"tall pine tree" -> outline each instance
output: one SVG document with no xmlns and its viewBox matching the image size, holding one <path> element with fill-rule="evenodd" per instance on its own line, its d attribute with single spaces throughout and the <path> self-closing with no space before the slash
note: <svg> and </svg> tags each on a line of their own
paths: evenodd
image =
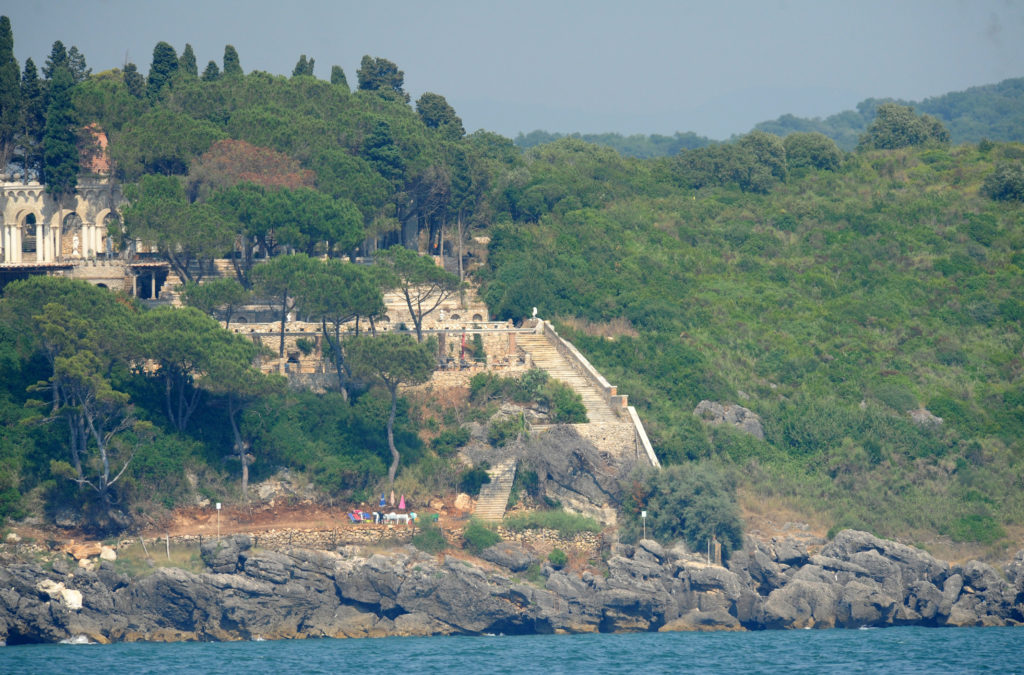
<svg viewBox="0 0 1024 675">
<path fill-rule="evenodd" d="M 52 195 L 60 202 L 73 193 L 76 187 L 79 168 L 79 158 L 77 146 L 77 121 L 71 95 L 74 84 L 72 75 L 68 67 L 58 67 L 52 74 L 49 96 L 50 102 L 47 109 L 45 128 L 43 139 L 43 179 L 48 193 Z"/>
<path fill-rule="evenodd" d="M 293 71 L 292 75 L 293 77 L 302 76 L 314 76 L 314 67 L 315 59 L 311 58 L 307 59 L 306 55 L 302 54 Z"/>
<path fill-rule="evenodd" d="M 137 66 L 133 62 L 128 62 L 125 66 L 123 72 L 123 81 L 126 88 L 129 93 L 136 98 L 142 98 L 146 93 L 146 83 L 145 79 L 138 70 Z"/>
<path fill-rule="evenodd" d="M 343 69 L 337 65 L 333 65 L 331 71 L 331 75 L 330 80 L 332 85 L 344 87 L 347 90 L 349 90 L 349 85 Z"/>
<path fill-rule="evenodd" d="M 19 67 L 13 53 L 13 37 L 10 20 L 7 16 L 0 16 L 0 174 L 6 173 L 6 168 L 14 153 L 15 139 L 20 126 L 21 108 L 20 94 Z"/>
<path fill-rule="evenodd" d="M 243 71 L 240 65 L 240 61 L 238 53 L 234 46 L 226 44 L 223 59 L 223 75 L 230 77 L 239 76 L 243 75 Z"/>
<path fill-rule="evenodd" d="M 68 69 L 70 74 L 70 65 L 67 51 L 61 40 L 58 40 L 53 43 L 50 54 L 47 58 L 42 69 L 43 77 L 47 80 L 52 80 L 57 69 L 62 67 Z"/>
<path fill-rule="evenodd" d="M 150 69 L 147 84 L 147 94 L 151 100 L 156 100 L 163 88 L 169 85 L 171 79 L 178 68 L 178 57 L 173 47 L 168 42 L 160 41 L 155 47 L 153 53 L 153 59 Z"/>
<path fill-rule="evenodd" d="M 187 42 L 179 60 L 179 72 L 190 78 L 194 78 L 198 77 L 198 71 L 196 58 L 192 46 Z"/>
<path fill-rule="evenodd" d="M 207 82 L 214 81 L 220 78 L 221 72 L 216 62 L 211 60 L 206 67 L 201 77 L 202 81 Z"/>
<path fill-rule="evenodd" d="M 18 142 L 22 155 L 23 180 L 27 182 L 30 173 L 40 174 L 42 167 L 42 139 L 44 131 L 46 106 L 43 88 L 39 78 L 37 67 L 31 58 L 27 58 L 21 80 L 21 91 L 22 111 Z"/>
</svg>

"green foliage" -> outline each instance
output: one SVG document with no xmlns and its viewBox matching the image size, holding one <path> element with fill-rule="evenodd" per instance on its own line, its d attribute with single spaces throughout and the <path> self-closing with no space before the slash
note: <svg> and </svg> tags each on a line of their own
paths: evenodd
<svg viewBox="0 0 1024 675">
<path fill-rule="evenodd" d="M 484 462 L 474 467 L 464 470 L 460 475 L 458 481 L 458 490 L 474 497 L 478 496 L 483 485 L 491 483 L 491 479 L 488 473 L 490 467 L 487 462 Z"/>
<path fill-rule="evenodd" d="M 173 47 L 166 42 L 160 41 L 155 47 L 147 81 L 147 94 L 150 99 L 157 99 L 164 87 L 168 86 L 179 67 L 178 57 Z"/>
<path fill-rule="evenodd" d="M 506 517 L 503 521 L 503 525 L 508 529 L 515 532 L 519 532 L 529 529 L 547 529 L 557 531 L 561 537 L 569 538 L 583 532 L 591 532 L 596 533 L 601 531 L 601 527 L 598 522 L 588 517 L 558 509 L 542 511 L 533 511 Z"/>
<path fill-rule="evenodd" d="M 1024 166 L 1019 162 L 1014 163 L 1003 163 L 997 164 L 995 170 L 985 177 L 981 190 L 988 198 L 998 201 L 1024 201 Z"/>
<path fill-rule="evenodd" d="M 79 121 L 72 104 L 71 91 L 74 83 L 71 72 L 67 68 L 57 67 L 49 84 L 45 129 L 42 139 L 42 157 L 43 179 L 47 192 L 62 198 L 72 192 L 76 187 L 79 170 L 79 155 L 77 145 L 76 127 Z"/>
<path fill-rule="evenodd" d="M 474 519 L 466 527 L 463 532 L 463 536 L 465 547 L 478 556 L 483 550 L 503 541 L 500 536 L 495 530 L 479 521 Z"/>
<path fill-rule="evenodd" d="M 636 479 L 628 490 L 629 496 L 623 506 L 621 531 L 624 541 L 634 541 L 640 537 L 642 528 L 640 512 L 645 509 L 648 515 L 646 526 L 648 537 L 667 542 L 677 539 L 684 540 L 692 550 L 703 550 L 713 535 L 721 542 L 725 556 L 742 546 L 742 526 L 735 500 L 735 488 L 724 474 L 707 464 L 685 464 L 671 467 Z"/>
<path fill-rule="evenodd" d="M 842 153 L 833 140 L 818 132 L 799 132 L 786 135 L 783 141 L 785 150 L 787 165 L 790 170 L 805 168 L 834 171 L 838 170 L 842 161 Z"/>
<path fill-rule="evenodd" d="M 495 417 L 489 422 L 487 432 L 487 439 L 490 444 L 495 447 L 503 447 L 509 443 L 518 439 L 521 434 L 525 432 L 525 418 L 521 415 L 502 418 Z"/>
<path fill-rule="evenodd" d="M 970 514 L 957 519 L 948 530 L 949 536 L 955 541 L 977 542 L 986 545 L 991 545 L 1007 536 L 1005 529 L 989 514 Z"/>
<path fill-rule="evenodd" d="M 418 531 L 412 538 L 412 544 L 418 549 L 426 553 L 433 554 L 438 554 L 444 551 L 448 545 L 439 527 L 430 521 L 426 521 L 419 525 Z"/>
<path fill-rule="evenodd" d="M 360 90 L 372 91 L 384 94 L 396 95 L 407 102 L 409 97 L 404 91 L 404 73 L 392 62 L 383 58 L 363 55 L 360 67 L 357 72 L 358 86 Z"/>
<path fill-rule="evenodd" d="M 950 143 L 950 135 L 940 121 L 929 115 L 916 115 L 912 107 L 899 105 L 894 103 L 882 103 L 876 110 L 875 118 L 858 144 L 859 149 L 893 150 L 911 146 L 936 145 L 944 145 Z"/>
<path fill-rule="evenodd" d="M 441 432 L 432 442 L 432 449 L 440 456 L 445 457 L 453 455 L 460 448 L 467 444 L 470 439 L 470 432 L 468 428 L 464 427 L 460 427 L 453 429 L 447 429 Z"/>
<path fill-rule="evenodd" d="M 568 563 L 568 557 L 565 552 L 555 547 L 548 555 L 548 560 L 555 569 L 560 569 Z"/>
</svg>

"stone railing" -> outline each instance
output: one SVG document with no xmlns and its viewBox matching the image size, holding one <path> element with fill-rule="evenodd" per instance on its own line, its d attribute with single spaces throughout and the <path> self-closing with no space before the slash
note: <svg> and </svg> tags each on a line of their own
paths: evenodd
<svg viewBox="0 0 1024 675">
<path fill-rule="evenodd" d="M 618 395 L 616 386 L 610 384 L 572 344 L 560 337 L 549 321 L 541 321 L 539 325 L 543 333 L 558 351 L 572 366 L 579 373 L 591 382 L 601 393 L 605 400 L 617 415 L 621 416 L 625 411 L 628 405 L 628 397 L 624 395 Z"/>
<path fill-rule="evenodd" d="M 642 448 L 647 459 L 653 467 L 660 468 L 660 464 L 636 410 L 633 406 L 628 406 L 628 396 L 618 394 L 616 386 L 610 384 L 571 343 L 560 337 L 549 321 L 540 321 L 536 330 L 543 333 L 574 369 L 585 377 L 601 391 L 603 396 L 615 413 L 621 417 L 625 416 L 634 428 L 638 448 Z"/>
</svg>

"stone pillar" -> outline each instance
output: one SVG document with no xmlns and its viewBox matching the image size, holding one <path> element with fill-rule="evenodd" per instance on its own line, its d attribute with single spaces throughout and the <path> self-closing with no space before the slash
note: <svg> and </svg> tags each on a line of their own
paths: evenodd
<svg viewBox="0 0 1024 675">
<path fill-rule="evenodd" d="M 156 274 L 155 269 L 151 274 L 151 295 L 150 299 L 153 300 L 157 299 Z"/>
<path fill-rule="evenodd" d="M 22 250 L 21 252 L 22 245 L 21 228 L 16 226 L 12 228 L 11 254 L 12 252 L 11 260 L 18 263 L 22 262 Z"/>
<path fill-rule="evenodd" d="M 43 250 L 43 227 L 41 223 L 36 223 L 35 229 L 36 249 L 36 262 L 42 262 L 45 260 Z"/>
<path fill-rule="evenodd" d="M 138 294 L 138 277 L 136 273 L 132 272 L 132 296 L 137 298 Z"/>
<path fill-rule="evenodd" d="M 9 225 L 0 225 L 0 249 L 2 249 L 4 263 L 9 262 Z"/>
</svg>

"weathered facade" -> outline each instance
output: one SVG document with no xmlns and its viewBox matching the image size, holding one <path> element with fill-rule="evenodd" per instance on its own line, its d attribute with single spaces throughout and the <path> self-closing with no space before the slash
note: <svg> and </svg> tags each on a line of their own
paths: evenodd
<svg viewBox="0 0 1024 675">
<path fill-rule="evenodd" d="M 125 292 L 146 299 L 157 299 L 167 277 L 168 267 L 164 261 L 139 259 L 128 261 L 119 256 L 107 234 L 110 227 L 120 227 L 119 209 L 126 203 L 118 185 L 102 178 L 93 178 L 80 183 L 73 195 L 60 204 L 39 182 L 0 182 L 0 287 L 11 281 L 42 274 L 83 279 L 93 284 Z"/>
</svg>

